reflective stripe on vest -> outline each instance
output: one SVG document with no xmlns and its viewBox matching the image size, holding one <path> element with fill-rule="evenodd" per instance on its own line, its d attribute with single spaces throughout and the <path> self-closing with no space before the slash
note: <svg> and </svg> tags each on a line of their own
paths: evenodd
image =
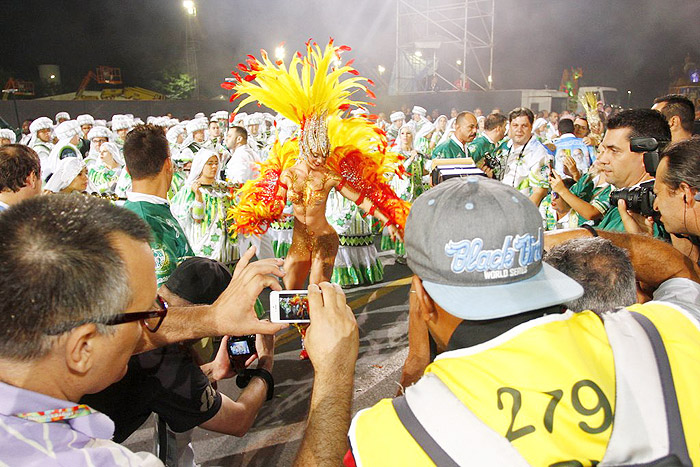
<svg viewBox="0 0 700 467">
<path fill-rule="evenodd" d="M 440 446 L 457 464 L 486 465 L 518 465 L 526 460 L 534 465 L 549 465 L 557 462 L 572 461 L 590 465 L 605 458 L 606 462 L 645 461 L 668 452 L 668 435 L 658 374 L 650 346 L 642 347 L 639 342 L 647 342 L 644 333 L 625 310 L 605 326 L 611 330 L 611 345 L 618 347 L 618 340 L 633 342 L 632 351 L 622 355 L 615 348 L 615 358 L 620 363 L 636 360 L 645 364 L 637 368 L 631 363 L 618 377 L 620 392 L 616 398 L 614 362 L 604 357 L 610 349 L 601 320 L 591 312 L 550 316 L 520 326 L 492 341 L 473 348 L 451 352 L 431 366 L 420 381 L 406 390 L 406 400 L 417 418 Z M 356 415 L 351 425 L 350 440 L 357 465 L 433 465 L 430 459 L 401 424 L 390 401 L 386 400 Z M 684 315 L 658 303 L 644 305 L 641 309 L 659 326 L 658 320 L 666 326 L 661 335 L 670 345 L 669 358 L 673 369 L 677 343 L 665 337 L 663 333 L 683 335 L 684 349 L 700 360 L 700 333 L 695 322 L 689 323 Z M 699 438 L 690 436 L 698 426 L 697 416 L 690 422 L 683 420 L 691 456 Z M 625 398 L 620 414 L 615 416 L 615 424 L 620 424 L 620 430 L 612 430 L 615 402 Z M 499 352 L 508 352 L 512 361 L 506 372 L 493 371 L 507 358 Z M 682 375 L 681 387 L 689 381 L 698 383 L 699 373 Z M 635 425 L 647 435 L 641 436 L 622 427 Z M 689 407 L 686 397 L 686 413 L 697 414 L 697 402 Z M 568 371 L 563 362 L 568 362 L 575 367 Z M 640 414 L 647 418 L 641 421 L 633 419 Z M 679 400 L 682 414 L 685 400 Z M 514 379 L 508 372 L 518 373 Z"/>
</svg>

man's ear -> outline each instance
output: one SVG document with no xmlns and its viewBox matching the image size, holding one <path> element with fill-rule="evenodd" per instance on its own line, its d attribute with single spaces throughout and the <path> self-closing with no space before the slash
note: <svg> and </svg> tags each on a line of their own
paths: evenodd
<svg viewBox="0 0 700 467">
<path fill-rule="evenodd" d="M 34 189 L 36 188 L 37 184 L 41 184 L 41 181 L 39 177 L 35 172 L 31 172 L 27 177 L 25 181 L 25 185 L 24 186 Z"/>
<path fill-rule="evenodd" d="M 668 120 L 669 127 L 673 130 L 675 128 L 679 127 L 681 123 L 680 118 L 679 116 L 675 115 Z"/>
<path fill-rule="evenodd" d="M 414 275 L 412 281 L 412 288 L 418 301 L 421 318 L 427 322 L 436 322 L 438 317 L 434 301 L 425 290 L 422 284 L 422 280 L 416 275 Z"/>
<path fill-rule="evenodd" d="M 87 323 L 74 329 L 69 332 L 65 346 L 65 356 L 66 364 L 72 373 L 83 375 L 87 373 L 93 366 L 96 359 L 97 340 L 100 336 L 94 323 Z"/>
<path fill-rule="evenodd" d="M 699 191 L 693 188 L 686 182 L 680 182 L 679 189 L 683 195 L 684 203 L 687 207 L 692 208 L 696 202 L 695 197 L 698 192 Z"/>
</svg>

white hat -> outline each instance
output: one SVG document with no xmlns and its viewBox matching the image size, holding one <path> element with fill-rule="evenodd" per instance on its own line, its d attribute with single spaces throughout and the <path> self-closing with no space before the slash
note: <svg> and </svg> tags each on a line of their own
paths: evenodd
<svg viewBox="0 0 700 467">
<path fill-rule="evenodd" d="M 214 113 L 216 119 L 221 120 L 228 120 L 229 116 L 229 113 L 225 110 L 221 110 Z"/>
<path fill-rule="evenodd" d="M 426 116 L 427 111 L 426 110 L 425 108 L 418 106 L 414 106 L 412 110 L 412 113 L 417 114 L 421 116 Z"/>
<path fill-rule="evenodd" d="M 391 122 L 394 122 L 398 120 L 405 120 L 405 115 L 402 111 L 398 111 L 390 114 L 390 118 Z"/>
<path fill-rule="evenodd" d="M 57 123 L 59 119 L 65 119 L 70 120 L 70 114 L 69 116 L 68 112 L 62 111 L 60 112 L 58 112 L 55 117 L 55 120 Z"/>
<path fill-rule="evenodd" d="M 541 127 L 545 125 L 547 125 L 547 120 L 541 117 L 536 119 L 533 125 L 533 132 L 537 130 Z"/>
<path fill-rule="evenodd" d="M 7 129 L 0 129 L 0 139 L 9 139 L 11 144 L 14 144 L 16 141 L 16 136 L 15 132 L 10 129 L 5 128 Z"/>
<path fill-rule="evenodd" d="M 132 127 L 133 126 L 141 124 L 144 124 L 144 122 L 141 118 L 137 117 L 131 119 L 132 123 Z"/>
<path fill-rule="evenodd" d="M 78 135 L 80 131 L 80 126 L 77 121 L 73 120 L 69 120 L 63 122 L 56 126 L 54 130 L 56 137 L 60 140 L 69 139 L 76 135 Z"/>
<path fill-rule="evenodd" d="M 359 108 L 354 109 L 350 112 L 353 117 L 359 117 L 366 116 L 367 114 L 367 110 L 361 107 L 357 107 Z"/>
<path fill-rule="evenodd" d="M 106 120 L 100 119 L 95 119 L 94 121 L 94 125 L 97 126 L 107 127 L 107 123 Z"/>
<path fill-rule="evenodd" d="M 45 129 L 52 129 L 54 125 L 52 120 L 47 117 L 40 117 L 32 121 L 30 125 L 30 132 L 35 135 L 39 131 Z"/>
<path fill-rule="evenodd" d="M 253 113 L 255 114 L 248 115 L 245 119 L 245 126 L 255 125 L 259 125 L 263 123 L 264 119 L 263 115 L 259 113 Z"/>
<path fill-rule="evenodd" d="M 94 126 L 90 130 L 87 135 L 87 139 L 90 140 L 100 137 L 105 138 L 111 138 L 111 133 L 109 129 L 105 127 L 101 126 Z"/>
<path fill-rule="evenodd" d="M 45 185 L 45 189 L 57 193 L 69 186 L 82 170 L 85 166 L 84 161 L 78 157 L 68 157 L 59 161 L 54 172 L 49 180 Z"/>
<path fill-rule="evenodd" d="M 166 138 L 171 144 L 175 144 L 179 135 L 185 132 L 185 129 L 183 125 L 175 125 L 168 130 L 166 134 Z"/>
<path fill-rule="evenodd" d="M 153 116 L 148 116 L 146 120 L 147 125 L 148 124 L 153 124 L 155 120 L 156 122 L 157 117 Z"/>
<path fill-rule="evenodd" d="M 208 129 L 208 121 L 205 117 L 203 118 L 199 118 L 192 120 L 188 122 L 186 127 L 188 134 L 192 134 L 197 131 L 204 130 Z"/>
<path fill-rule="evenodd" d="M 244 123 L 245 119 L 247 118 L 248 114 L 244 112 L 243 112 L 236 114 L 233 120 L 233 125 L 235 126 L 239 126 Z"/>
<path fill-rule="evenodd" d="M 87 114 L 83 114 L 77 116 L 76 120 L 80 126 L 85 125 L 92 125 L 96 124 L 94 119 L 91 115 Z"/>
<path fill-rule="evenodd" d="M 206 117 L 206 116 L 203 112 L 199 112 L 195 114 L 193 119 L 207 118 Z"/>
<path fill-rule="evenodd" d="M 111 127 L 112 131 L 116 131 L 124 129 L 129 129 L 133 126 L 133 122 L 131 120 L 128 116 L 124 115 L 117 114 L 112 116 Z"/>
</svg>

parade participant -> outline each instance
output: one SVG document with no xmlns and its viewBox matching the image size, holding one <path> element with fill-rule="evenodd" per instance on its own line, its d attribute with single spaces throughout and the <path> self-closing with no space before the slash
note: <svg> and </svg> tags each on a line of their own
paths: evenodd
<svg viewBox="0 0 700 467">
<path fill-rule="evenodd" d="M 566 174 L 577 180 L 587 171 L 595 158 L 592 148 L 586 145 L 581 137 L 575 135 L 575 128 L 574 121 L 568 118 L 564 118 L 559 121 L 558 126 L 561 136 L 552 141 L 556 149 L 554 161 L 554 169 L 560 174 Z M 571 158 L 576 164 L 565 164 L 565 162 Z"/>
<path fill-rule="evenodd" d="M 252 149 L 258 151 L 263 149 L 265 141 L 265 132 L 260 129 L 264 124 L 264 118 L 262 114 L 258 112 L 245 116 L 244 125 L 248 133 L 248 143 Z"/>
<path fill-rule="evenodd" d="M 41 193 L 42 185 L 40 160 L 38 154 L 32 149 L 22 144 L 12 144 L 0 147 L 0 212 L 17 203 Z"/>
<path fill-rule="evenodd" d="M 481 169 L 491 178 L 501 179 L 501 172 L 500 162 L 496 156 L 497 150 L 506 133 L 507 119 L 505 115 L 498 113 L 495 114 L 491 113 L 484 118 L 484 133 L 478 136 L 467 146 L 467 150 L 476 165 Z"/>
<path fill-rule="evenodd" d="M 502 182 L 516 189 L 529 196 L 533 188 L 530 175 L 531 171 L 538 171 L 542 167 L 546 166 L 551 157 L 547 149 L 532 133 L 532 126 L 534 122 L 534 115 L 530 109 L 521 107 L 509 112 L 509 135 L 510 139 L 502 150 L 500 156 L 502 171 Z M 550 121 L 552 117 L 557 112 L 551 112 Z M 544 182 L 546 187 L 546 179 Z"/>
<path fill-rule="evenodd" d="M 411 124 L 414 128 L 416 134 L 420 134 L 420 131 L 423 126 L 431 122 L 426 118 L 427 112 L 425 108 L 415 105 L 411 111 L 412 115 Z"/>
<path fill-rule="evenodd" d="M 103 194 L 107 193 L 109 194 L 114 193 L 119 176 L 124 166 L 124 159 L 116 144 L 111 142 L 105 142 L 100 145 L 99 150 L 100 156 L 99 160 L 88 169 L 88 176 L 91 186 L 91 190 L 97 193 Z"/>
<path fill-rule="evenodd" d="M 52 137 L 53 123 L 51 119 L 47 117 L 39 117 L 30 123 L 30 132 L 32 136 L 28 145 L 31 148 L 39 155 L 43 167 L 49 168 L 49 157 L 53 147 Z"/>
<path fill-rule="evenodd" d="M 446 115 L 441 115 L 436 118 L 435 123 L 435 130 L 432 135 L 430 140 L 429 149 L 429 153 L 428 155 L 431 159 L 435 148 L 443 136 L 446 130 L 448 120 Z"/>
<path fill-rule="evenodd" d="M 62 123 L 71 119 L 71 118 L 68 112 L 63 111 L 56 113 L 55 120 L 55 125 L 57 126 Z"/>
<path fill-rule="evenodd" d="M 122 153 L 125 139 L 128 132 L 133 126 L 133 121 L 129 117 L 125 115 L 117 114 L 118 115 L 113 115 L 111 120 L 112 142 L 116 143 Z"/>
<path fill-rule="evenodd" d="M 410 203 L 421 194 L 426 188 L 423 182 L 423 177 L 426 173 L 425 166 L 424 155 L 417 150 L 414 144 L 415 132 L 412 125 L 406 124 L 400 128 L 396 145 L 392 149 L 398 153 L 403 157 L 402 164 L 406 171 L 407 175 L 402 177 L 395 175 L 390 182 L 393 190 L 400 198 Z M 393 249 L 397 255 L 396 261 L 405 265 L 405 249 L 402 241 L 398 241 L 389 231 L 383 232 L 380 249 L 387 250 Z"/>
<path fill-rule="evenodd" d="M 46 169 L 42 168 L 42 173 L 46 180 L 50 178 L 52 173 L 55 171 L 59 161 L 69 157 L 79 157 L 82 161 L 82 157 L 77 147 L 80 137 L 80 128 L 77 122 L 73 120 L 67 120 L 55 127 L 54 132 L 59 141 L 56 144 L 52 149 L 49 157 Z"/>
<path fill-rule="evenodd" d="M 394 235 L 398 236 L 409 205 L 397 197 L 383 179 L 385 174 L 396 170 L 397 156 L 386 151 L 387 143 L 381 131 L 365 118 L 342 119 L 341 113 L 352 105 L 358 106 L 364 103 L 350 100 L 351 91 L 363 90 L 374 96 L 361 82 L 363 78 L 356 77 L 341 81 L 339 77 L 345 72 L 357 74 L 350 66 L 333 65 L 334 58 L 348 47 L 335 47 L 331 41 L 324 51 L 315 43 L 307 42 L 307 58 L 303 59 L 301 54 L 295 54 L 288 69 L 282 64 L 278 67 L 270 61 L 263 50 L 263 63 L 249 57 L 248 66 L 241 64 L 238 68 L 250 74 L 245 78 L 221 85 L 247 96 L 238 107 L 256 101 L 301 124 L 300 137 L 289 140 L 282 146 L 276 143 L 267 162 L 261 169 L 261 179 L 247 183 L 241 190 L 241 199 L 230 212 L 232 227 L 239 233 L 263 233 L 271 222 L 280 218 L 287 200 L 292 201 L 295 221 L 292 245 L 285 261 L 285 288 L 301 289 L 308 278 L 310 284 L 330 280 L 338 247 L 338 235 L 325 218 L 327 198 L 331 187 L 385 224 Z M 303 76 L 310 76 L 313 68 L 313 81 L 302 82 L 299 77 L 300 66 Z"/>
<path fill-rule="evenodd" d="M 90 149 L 86 158 L 84 159 L 89 170 L 94 165 L 99 162 L 101 156 L 100 151 L 101 145 L 109 141 L 111 134 L 110 130 L 106 127 L 102 126 L 95 126 L 87 133 L 87 138 L 90 143 Z"/>
<path fill-rule="evenodd" d="M 200 118 L 189 121 L 186 126 L 187 136 L 182 145 L 181 153 L 179 157 L 180 160 L 187 160 L 192 161 L 197 152 L 202 148 L 205 142 L 205 130 L 207 129 L 208 125 L 206 118 Z"/>
<path fill-rule="evenodd" d="M 70 157 L 59 161 L 52 176 L 46 184 L 44 189 L 48 192 L 67 194 L 75 192 L 81 193 L 86 191 L 88 187 L 88 176 L 87 169 L 83 160 L 78 157 Z"/>
<path fill-rule="evenodd" d="M 258 164 L 259 161 L 257 153 L 248 146 L 248 135 L 245 128 L 238 126 L 233 126 L 228 131 L 225 142 L 227 147 L 232 153 L 225 170 L 225 176 L 226 180 L 233 183 L 242 185 L 249 180 L 257 178 L 260 174 Z"/>
<path fill-rule="evenodd" d="M 16 136 L 15 132 L 10 129 L 0 129 L 0 146 L 2 146 L 10 144 L 14 144 L 16 141 Z"/>
<path fill-rule="evenodd" d="M 396 139 L 398 136 L 399 129 L 406 123 L 406 118 L 404 112 L 400 111 L 390 113 L 390 118 L 391 124 L 386 131 L 386 135 L 388 140 L 390 144 L 394 144 Z"/>
<path fill-rule="evenodd" d="M 20 144 L 28 145 L 32 135 L 30 130 L 30 126 L 33 120 L 30 119 L 24 119 L 21 126 L 19 145 Z"/>
<path fill-rule="evenodd" d="M 544 118 L 540 117 L 535 120 L 533 124 L 533 133 L 538 139 L 541 143 L 545 144 L 549 142 L 548 135 L 547 136 L 548 130 L 548 121 Z"/>
<path fill-rule="evenodd" d="M 546 242 L 537 210 L 525 196 L 511 188 L 482 177 L 447 180 L 416 199 L 405 230 L 409 264 L 414 273 L 411 302 L 414 313 L 423 323 L 425 348 L 438 352 L 421 379 L 396 400 L 386 399 L 356 414 L 350 425 L 352 382 L 358 347 L 357 324 L 341 299 L 329 317 L 313 311 L 319 297 L 310 295 L 311 325 L 307 334 L 307 348 L 316 372 L 306 432 L 296 461 L 305 466 L 321 459 L 330 466 L 340 463 L 349 439 L 351 448 L 344 465 L 554 465 L 558 464 L 653 465 L 692 465 L 700 460 L 699 402 L 695 394 L 697 374 L 700 369 L 700 285 L 697 270 L 668 244 L 648 237 L 602 233 L 615 244 L 628 250 L 639 279 L 656 287 L 654 301 L 604 313 L 567 311 L 561 305 L 584 295 L 580 284 L 542 261 L 543 247 L 559 243 Z M 592 233 L 581 228 L 563 232 L 561 239 L 591 237 Z M 476 267 L 469 257 L 490 255 Z"/>
<path fill-rule="evenodd" d="M 601 164 L 596 160 L 587 173 L 583 174 L 579 180 L 570 187 L 567 187 L 562 178 L 555 170 L 547 178 L 552 191 L 557 193 L 572 209 L 570 216 L 573 220 L 575 216 L 579 227 L 584 224 L 596 224 L 610 208 L 610 194 L 612 187 L 606 181 L 605 174 L 600 171 Z"/>
<path fill-rule="evenodd" d="M 83 157 L 86 157 L 89 151 L 90 147 L 90 140 L 88 136 L 89 132 L 94 126 L 94 119 L 91 115 L 87 114 L 83 114 L 77 116 L 76 120 L 80 127 L 81 131 L 80 135 L 80 139 L 78 147 Z"/>
<path fill-rule="evenodd" d="M 470 157 L 467 147 L 475 138 L 477 134 L 477 122 L 476 118 L 471 112 L 463 111 L 456 116 L 455 123 L 454 132 L 449 139 L 437 146 L 433 152 L 433 158 L 448 159 Z"/>
<path fill-rule="evenodd" d="M 227 232 L 226 213 L 231 203 L 231 194 L 227 191 L 216 190 L 210 186 L 216 181 L 219 167 L 219 156 L 210 149 L 202 148 L 196 154 L 190 171 L 184 186 L 172 199 L 171 211 L 182 227 L 195 255 L 216 260 L 230 266 L 239 256 L 238 248 Z"/>
</svg>

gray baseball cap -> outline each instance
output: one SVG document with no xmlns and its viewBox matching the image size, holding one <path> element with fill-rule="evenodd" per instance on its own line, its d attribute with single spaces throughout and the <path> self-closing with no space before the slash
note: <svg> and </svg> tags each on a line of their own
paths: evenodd
<svg viewBox="0 0 700 467">
<path fill-rule="evenodd" d="M 466 178 L 454 178 L 440 184 L 419 196 L 412 205 L 405 229 L 405 244 L 408 266 L 422 280 L 424 288 L 435 302 L 447 312 L 462 319 L 483 320 L 503 317 L 567 302 L 583 295 L 583 288 L 575 281 L 542 261 L 544 236 L 542 219 L 537 208 L 527 197 L 507 185 L 484 177 L 471 176 Z"/>
</svg>

